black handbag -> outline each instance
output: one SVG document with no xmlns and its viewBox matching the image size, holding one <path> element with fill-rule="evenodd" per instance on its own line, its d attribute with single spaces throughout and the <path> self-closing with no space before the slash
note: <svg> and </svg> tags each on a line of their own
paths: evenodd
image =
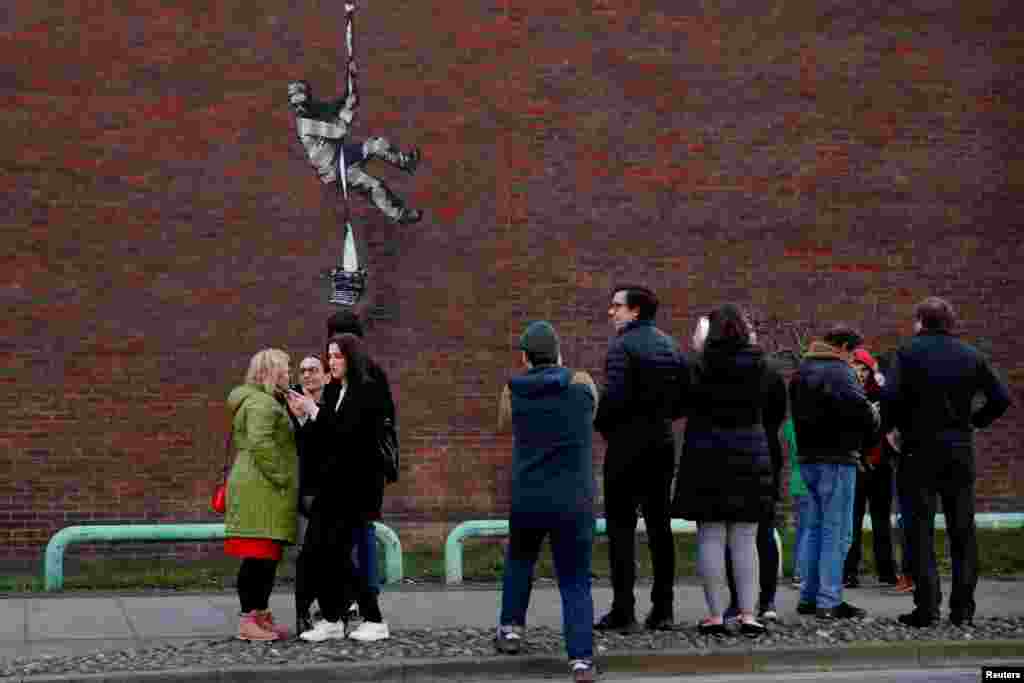
<svg viewBox="0 0 1024 683">
<path fill-rule="evenodd" d="M 377 453 L 382 465 L 386 483 L 390 484 L 398 481 L 399 476 L 400 454 L 398 438 L 394 423 L 390 418 L 385 417 L 380 422 L 377 432 Z"/>
</svg>

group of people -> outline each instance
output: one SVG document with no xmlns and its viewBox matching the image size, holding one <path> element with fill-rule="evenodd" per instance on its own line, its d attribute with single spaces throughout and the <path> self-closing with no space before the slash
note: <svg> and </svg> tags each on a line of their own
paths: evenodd
<svg viewBox="0 0 1024 683">
<path fill-rule="evenodd" d="M 241 611 L 238 636 L 242 640 L 267 641 L 288 637 L 288 628 L 276 622 L 267 606 L 284 546 L 301 541 L 295 576 L 296 631 L 301 639 L 313 642 L 347 638 L 366 642 L 386 639 L 391 635 L 378 605 L 374 520 L 380 516 L 388 468 L 379 456 L 378 441 L 385 421 L 395 422 L 395 410 L 386 373 L 366 354 L 361 323 L 347 310 L 328 319 L 328 337 L 323 353 L 312 353 L 300 360 L 300 384 L 290 386 L 290 358 L 279 349 L 264 349 L 251 358 L 244 384 L 232 390 L 228 398 L 236 457 L 228 480 L 225 552 L 241 559 L 237 582 Z M 353 604 L 362 620 L 357 628 L 347 629 Z M 320 608 L 315 623 L 311 611 L 314 601 Z"/>
<path fill-rule="evenodd" d="M 893 494 L 881 464 L 895 469 L 905 534 L 904 572 L 914 587 L 915 609 L 898 620 L 909 628 L 937 624 L 941 600 L 933 542 L 937 498 L 942 498 L 954 570 L 948 615 L 955 626 L 972 622 L 977 575 L 973 432 L 993 423 L 1010 405 L 1009 389 L 978 350 L 955 338 L 953 306 L 936 296 L 925 299 L 914 310 L 914 336 L 891 355 L 884 377 L 854 328 L 838 324 L 809 346 L 790 380 L 760 347 L 748 315 L 737 305 L 724 305 L 699 318 L 689 354 L 654 324 L 659 301 L 647 287 L 627 285 L 614 288 L 608 313 L 617 333 L 608 347 L 603 391 L 586 372 L 563 367 L 556 330 L 544 320 L 529 324 L 519 340 L 525 371 L 507 382 L 500 401 L 499 429 L 510 424 L 513 432 L 512 499 L 501 608 L 495 639 L 499 653 L 517 653 L 522 647 L 533 571 L 543 538 L 549 536 L 561 594 L 564 635 L 574 680 L 593 680 L 593 631 L 674 630 L 673 597 L 675 554 L 670 519 L 680 517 L 698 523 L 698 563 L 709 613 L 696 626 L 700 635 L 722 635 L 733 629 L 756 638 L 777 615 L 775 598 L 779 558 L 775 538 L 783 465 L 783 440 L 796 467 L 794 479 L 799 484 L 797 550 L 800 595 L 795 612 L 825 620 L 863 618 L 865 612 L 843 600 L 844 576 L 860 562 L 851 545 L 868 499 L 874 516 L 882 514 L 877 498 Z M 595 493 L 592 466 L 592 432 L 605 438 L 604 497 L 613 598 L 610 610 L 595 623 L 590 581 Z M 653 567 L 652 608 L 641 627 L 635 613 L 637 515 L 644 518 Z M 681 454 L 676 464 L 672 421 L 686 418 Z M 897 583 L 890 553 L 879 560 L 881 578 Z"/>
<path fill-rule="evenodd" d="M 608 347 L 603 390 L 586 371 L 564 368 L 558 333 L 546 320 L 529 324 L 518 341 L 524 371 L 506 382 L 499 403 L 499 428 L 513 431 L 510 528 L 495 644 L 500 653 L 520 652 L 535 566 L 543 539 L 550 539 L 562 602 L 563 626 L 571 673 L 576 681 L 594 680 L 593 630 L 627 632 L 677 629 L 674 617 L 675 550 L 670 521 L 675 516 L 698 523 L 698 562 L 709 612 L 696 626 L 702 635 L 721 635 L 734 628 L 756 638 L 777 615 L 775 599 L 779 557 L 775 542 L 785 442 L 794 463 L 798 518 L 797 563 L 801 590 L 796 612 L 827 620 L 863 617 L 865 612 L 843 600 L 844 580 L 860 561 L 852 542 L 868 499 L 874 515 L 888 517 L 891 482 L 895 474 L 905 532 L 904 574 L 914 583 L 915 610 L 899 618 L 908 627 L 936 624 L 941 600 L 933 546 L 935 503 L 941 496 L 953 566 L 950 620 L 958 626 L 973 620 L 977 579 L 973 431 L 987 427 L 1010 406 L 1009 390 L 979 351 L 955 338 L 953 306 L 932 296 L 914 308 L 914 336 L 890 356 L 884 375 L 856 329 L 838 324 L 809 346 L 790 381 L 759 345 L 750 317 L 737 305 L 724 305 L 699 318 L 689 353 L 655 324 L 658 299 L 646 286 L 616 286 L 607 312 L 616 332 Z M 229 479 L 225 549 L 242 560 L 237 582 L 241 608 L 239 638 L 270 641 L 286 634 L 266 607 L 284 545 L 295 543 L 300 526 L 306 526 L 296 566 L 297 631 L 304 640 L 382 640 L 390 636 L 378 604 L 373 520 L 379 518 L 386 477 L 376 446 L 382 420 L 396 420 L 386 373 L 366 355 L 358 318 L 346 311 L 329 319 L 325 354 L 309 354 L 300 363 L 301 384 L 289 387 L 289 356 L 270 348 L 254 355 L 244 383 L 229 395 L 237 457 Z M 592 456 L 593 432 L 605 438 L 604 497 L 613 598 L 609 611 L 594 623 L 591 571 L 596 493 Z M 642 514 L 653 563 L 652 608 L 641 625 L 635 616 L 636 528 Z M 878 552 L 878 570 L 883 581 L 897 582 L 890 553 Z M 678 463 L 672 422 L 687 419 Z M 363 623 L 349 632 L 346 622 L 354 602 Z M 315 599 L 322 616 L 314 623 L 309 612 Z"/>
</svg>

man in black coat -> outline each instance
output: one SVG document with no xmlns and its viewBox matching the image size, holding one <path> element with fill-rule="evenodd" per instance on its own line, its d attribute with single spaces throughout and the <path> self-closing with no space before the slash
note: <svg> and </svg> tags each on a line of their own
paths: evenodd
<svg viewBox="0 0 1024 683">
<path fill-rule="evenodd" d="M 653 566 L 652 609 L 645 622 L 648 629 L 664 630 L 673 627 L 674 546 L 670 523 L 670 491 L 674 470 L 675 446 L 670 422 L 681 414 L 681 391 L 687 374 L 677 341 L 654 325 L 658 302 L 653 292 L 642 286 L 616 286 L 608 313 L 618 333 L 609 346 L 605 367 L 605 386 L 595 421 L 595 429 L 602 434 L 608 445 L 604 468 L 604 491 L 613 597 L 612 610 L 595 625 L 597 630 L 639 631 L 635 616 L 635 540 L 638 506 L 644 517 Z"/>
<path fill-rule="evenodd" d="M 803 581 L 797 611 L 802 614 L 815 614 L 822 619 L 840 619 L 864 617 L 865 611 L 843 601 L 843 565 L 851 543 L 857 468 L 863 446 L 874 438 L 879 424 L 879 415 L 868 399 L 850 364 L 851 355 L 862 343 L 862 336 L 850 327 L 837 326 L 827 333 L 822 341 L 813 341 L 790 383 L 790 400 L 802 477 L 808 489 L 806 532 L 801 571 Z"/>
<path fill-rule="evenodd" d="M 911 570 L 915 583 L 915 610 L 898 618 L 903 624 L 914 627 L 930 626 L 938 622 L 941 599 L 934 555 L 934 519 L 937 497 L 941 497 L 952 559 L 953 583 L 949 604 L 951 622 L 958 626 L 972 621 L 975 610 L 974 592 L 977 584 L 977 547 L 975 531 L 975 463 L 973 431 L 988 427 L 1005 412 L 1011 403 L 1008 388 L 977 349 L 952 337 L 955 318 L 952 306 L 941 298 L 929 297 L 916 306 L 913 338 L 896 352 L 881 396 L 885 429 L 898 428 L 903 442 L 899 474 L 903 488 L 908 493 L 913 513 L 909 533 L 911 540 Z M 975 410 L 973 404 L 978 393 L 985 397 L 984 405 Z"/>
</svg>

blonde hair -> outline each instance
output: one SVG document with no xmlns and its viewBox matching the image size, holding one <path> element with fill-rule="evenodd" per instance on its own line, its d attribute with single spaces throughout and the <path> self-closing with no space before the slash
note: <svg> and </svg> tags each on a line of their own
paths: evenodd
<svg viewBox="0 0 1024 683">
<path fill-rule="evenodd" d="M 261 385 L 272 395 L 277 388 L 274 379 L 275 372 L 281 369 L 288 370 L 290 360 L 288 354 L 281 350 L 272 348 L 259 351 L 251 359 L 245 378 L 245 383 Z"/>
</svg>

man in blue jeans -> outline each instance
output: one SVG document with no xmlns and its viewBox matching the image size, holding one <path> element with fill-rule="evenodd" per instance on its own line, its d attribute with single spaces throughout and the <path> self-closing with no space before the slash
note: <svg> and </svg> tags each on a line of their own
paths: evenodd
<svg viewBox="0 0 1024 683">
<path fill-rule="evenodd" d="M 864 444 L 870 443 L 877 432 L 880 422 L 878 410 L 870 403 L 850 364 L 852 354 L 862 343 L 862 336 L 851 327 L 837 326 L 826 334 L 823 341 L 812 342 L 790 384 L 790 396 L 801 474 L 808 491 L 800 511 L 801 524 L 805 526 L 801 573 L 803 581 L 797 611 L 801 614 L 814 614 L 821 619 L 842 619 L 864 617 L 865 611 L 843 601 L 843 565 L 851 543 L 857 467 Z"/>
<path fill-rule="evenodd" d="M 499 432 L 511 422 L 513 443 L 510 537 L 506 557 L 501 608 L 495 642 L 498 652 L 516 655 L 521 648 L 535 565 L 543 539 L 549 535 L 562 601 L 563 628 L 571 674 L 577 683 L 594 681 L 593 646 L 593 606 L 591 590 L 591 567 L 595 487 L 592 466 L 592 434 L 598 399 L 597 388 L 587 372 L 574 372 L 561 366 L 558 335 L 547 321 L 531 322 L 519 340 L 526 372 L 510 379 L 502 392 L 499 414 Z"/>
</svg>

